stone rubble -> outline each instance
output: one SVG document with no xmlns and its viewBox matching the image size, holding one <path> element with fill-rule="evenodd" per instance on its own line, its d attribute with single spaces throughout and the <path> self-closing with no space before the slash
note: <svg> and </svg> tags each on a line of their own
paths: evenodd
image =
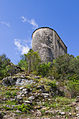
<svg viewBox="0 0 79 119">
<path fill-rule="evenodd" d="M 16 106 L 17 105 L 18 106 L 24 103 L 24 105 L 30 104 L 31 106 L 34 102 L 35 104 L 35 105 L 32 110 L 29 111 L 36 117 L 33 119 L 66 119 L 66 115 L 68 115 L 69 119 L 79 119 L 79 96 L 76 97 L 76 101 L 71 103 L 70 105 L 67 105 L 74 108 L 75 110 L 75 112 L 66 112 L 59 109 L 50 108 L 43 106 L 45 105 L 45 101 L 47 101 L 52 102 L 51 97 L 55 96 L 55 94 L 59 94 L 60 93 L 58 89 L 57 88 L 54 92 L 54 90 L 46 91 L 45 86 L 43 85 L 43 81 L 39 81 L 42 82 L 42 84 L 39 84 L 39 85 L 35 83 L 35 82 L 32 78 L 32 77 L 38 79 L 38 80 L 41 78 L 38 76 L 33 76 L 33 74 L 31 78 L 31 76 L 26 76 L 24 75 L 20 77 L 20 74 L 18 77 L 18 74 L 16 78 L 16 76 L 12 77 L 7 77 L 3 79 L 3 85 L 5 86 L 9 86 L 9 85 L 11 86 L 15 84 L 15 89 L 17 90 L 18 88 L 18 92 L 17 94 L 13 99 L 11 96 L 10 101 L 17 101 L 17 103 L 18 104 L 14 105 L 11 105 L 11 106 L 7 104 L 6 107 L 8 107 L 12 110 L 15 109 L 15 112 L 20 114 L 22 113 L 21 111 L 17 109 L 16 110 Z M 17 119 L 14 117 L 18 117 L 16 115 L 11 112 L 12 113 L 8 115 L 8 113 L 7 113 L 3 116 L 2 112 L 0 112 L 0 119 Z M 41 118 L 42 114 L 41 110 L 45 110 L 45 115 L 52 115 L 52 117 L 51 118 L 47 117 L 42 117 Z M 33 84 L 33 88 L 32 87 L 28 87 L 28 88 L 24 85 L 26 84 Z M 7 98 L 5 97 L 4 96 L 2 100 L 0 98 L 0 102 L 3 101 L 6 102 Z M 28 117 L 23 118 L 23 117 L 21 118 L 16 118 L 19 119 L 28 119 L 26 118 Z M 36 91 L 33 91 L 33 90 L 34 87 Z M 31 119 L 29 116 L 28 118 Z M 55 116 L 55 117 L 53 116 L 54 114 Z M 19 83 L 16 83 L 17 82 Z M 23 83 L 24 81 L 24 84 Z M 23 85 L 20 85 L 21 84 Z"/>
</svg>

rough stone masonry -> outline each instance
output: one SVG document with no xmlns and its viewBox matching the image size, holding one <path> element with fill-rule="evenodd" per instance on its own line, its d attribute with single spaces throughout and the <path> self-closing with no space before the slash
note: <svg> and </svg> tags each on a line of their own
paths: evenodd
<svg viewBox="0 0 79 119">
<path fill-rule="evenodd" d="M 32 37 L 32 48 L 34 51 L 38 51 L 40 57 L 43 62 L 50 62 L 48 61 L 52 62 L 53 60 L 54 59 L 61 55 L 65 55 L 63 54 L 67 53 L 67 47 L 66 46 L 59 36 L 56 31 L 48 27 L 42 27 L 37 29 L 33 32 Z"/>
</svg>

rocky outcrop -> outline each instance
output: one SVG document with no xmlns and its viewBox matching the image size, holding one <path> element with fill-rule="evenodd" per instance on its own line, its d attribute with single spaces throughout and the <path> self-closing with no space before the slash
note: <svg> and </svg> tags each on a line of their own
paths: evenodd
<svg viewBox="0 0 79 119">
<path fill-rule="evenodd" d="M 79 117 L 79 96 L 76 97 L 76 99 L 72 99 L 64 97 L 63 94 L 64 87 L 62 88 L 60 88 L 58 87 L 59 83 L 60 82 L 56 81 L 56 86 L 53 85 L 54 83 L 55 85 L 55 81 L 54 79 L 52 80 L 49 79 L 50 77 L 47 79 L 46 77 L 42 78 L 39 76 L 33 75 L 35 74 L 30 74 L 28 75 L 24 72 L 22 72 L 10 77 L 7 77 L 3 79 L 3 85 L 5 85 L 6 86 L 2 86 L 0 83 L 0 118 L 7 119 L 11 119 L 9 118 L 16 119 L 28 119 L 28 118 L 30 119 L 33 117 L 26 117 L 27 116 L 28 116 L 28 111 L 31 116 L 33 116 L 34 119 L 48 119 L 66 119 L 67 116 L 70 119 L 78 119 Z M 20 115 L 22 117 L 17 117 Z M 25 113 L 25 117 L 25 118 L 24 117 L 23 113 L 24 115 Z M 48 84 L 53 84 L 51 85 Z"/>
<path fill-rule="evenodd" d="M 63 42 L 59 36 L 56 32 L 56 31 L 50 28 L 46 27 L 41 27 L 43 28 L 39 28 L 33 32 L 32 37 L 33 41 L 32 39 L 32 48 L 34 51 L 38 51 L 38 52 L 40 56 L 42 61 L 45 62 L 51 61 L 55 58 L 56 58 L 61 55 L 65 55 L 63 54 L 67 53 L 67 48 L 65 44 Z"/>
<path fill-rule="evenodd" d="M 9 86 L 18 85 L 16 86 L 23 85 L 32 84 L 33 82 L 33 80 L 29 80 L 29 77 L 26 77 L 25 74 L 19 73 L 18 74 L 14 76 L 10 76 L 5 78 L 3 78 L 2 84 L 5 86 Z M 20 74 L 22 75 L 19 75 Z"/>
<path fill-rule="evenodd" d="M 2 84 L 5 86 L 11 86 L 16 84 L 17 78 L 12 78 L 10 75 L 9 77 L 3 78 L 3 80 Z"/>
</svg>

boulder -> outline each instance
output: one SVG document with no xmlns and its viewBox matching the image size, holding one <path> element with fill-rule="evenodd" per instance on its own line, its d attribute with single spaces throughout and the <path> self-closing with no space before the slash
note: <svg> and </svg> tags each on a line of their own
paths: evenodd
<svg viewBox="0 0 79 119">
<path fill-rule="evenodd" d="M 18 78 L 16 82 L 16 85 L 21 85 L 32 84 L 33 82 L 33 80 L 24 79 Z"/>
<path fill-rule="evenodd" d="M 3 78 L 2 84 L 5 86 L 9 86 L 17 84 L 16 83 L 17 78 L 12 78 L 10 75 L 9 77 Z"/>
<path fill-rule="evenodd" d="M 39 117 L 43 114 L 38 110 L 37 111 L 35 114 L 35 116 Z"/>
<path fill-rule="evenodd" d="M 32 101 L 26 101 L 28 100 L 24 101 L 25 104 L 32 104 Z"/>
<path fill-rule="evenodd" d="M 42 93 L 42 96 L 45 98 L 47 98 L 51 95 L 48 93 Z"/>
<path fill-rule="evenodd" d="M 37 90 L 41 90 L 39 91 L 45 92 L 45 90 L 44 85 L 39 85 L 38 87 L 37 85 Z"/>
<path fill-rule="evenodd" d="M 33 96 L 31 96 L 27 99 L 30 100 L 34 100 L 36 98 Z"/>
<path fill-rule="evenodd" d="M 64 114 L 65 116 L 65 112 L 59 112 L 59 114 L 63 116 Z"/>
<path fill-rule="evenodd" d="M 33 80 L 29 80 L 25 78 L 26 79 L 19 77 L 21 78 L 17 78 L 17 76 L 14 77 L 10 76 L 9 77 L 3 78 L 2 84 L 5 86 L 11 86 L 15 85 L 19 86 L 23 85 L 21 86 L 34 83 L 34 81 Z"/>
</svg>

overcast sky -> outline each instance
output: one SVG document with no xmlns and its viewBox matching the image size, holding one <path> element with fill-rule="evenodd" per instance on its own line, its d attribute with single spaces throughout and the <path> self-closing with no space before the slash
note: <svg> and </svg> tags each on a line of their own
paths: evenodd
<svg viewBox="0 0 79 119">
<path fill-rule="evenodd" d="M 20 59 L 20 56 L 23 54 L 28 52 L 28 51 L 31 47 L 31 38 L 32 32 L 36 29 L 40 27 L 48 27 L 52 28 L 57 31 L 57 32 L 68 48 L 68 53 L 74 55 L 74 56 L 78 56 L 79 54 L 79 0 L 0 0 L 0 55 L 4 54 L 3 53 L 7 55 L 8 59 L 9 57 L 13 63 L 17 64 Z"/>
</svg>

